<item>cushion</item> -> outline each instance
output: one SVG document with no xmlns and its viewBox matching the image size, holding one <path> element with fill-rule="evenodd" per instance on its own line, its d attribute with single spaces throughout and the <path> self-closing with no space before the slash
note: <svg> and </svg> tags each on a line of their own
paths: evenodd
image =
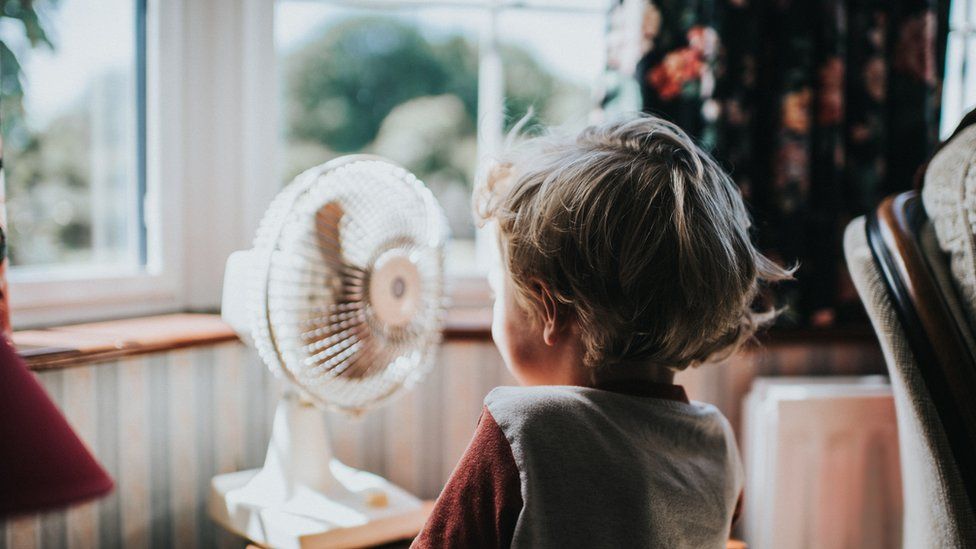
<svg viewBox="0 0 976 549">
<path fill-rule="evenodd" d="M 848 225 L 844 238 L 845 257 L 856 288 L 864 304 L 876 333 L 887 364 L 894 396 L 898 426 L 904 506 L 902 547 L 932 549 L 951 547 L 976 547 L 976 524 L 944 430 L 890 298 L 886 284 L 868 246 L 864 218 L 860 216 Z"/>
<path fill-rule="evenodd" d="M 932 159 L 925 174 L 922 198 L 925 209 L 933 225 L 939 247 L 948 255 L 951 275 L 963 301 L 963 306 L 970 326 L 976 326 L 976 125 L 971 125 L 954 136 Z"/>
</svg>

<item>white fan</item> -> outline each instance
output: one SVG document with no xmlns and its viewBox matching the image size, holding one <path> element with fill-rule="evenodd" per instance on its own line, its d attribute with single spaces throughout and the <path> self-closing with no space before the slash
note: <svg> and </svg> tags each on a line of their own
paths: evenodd
<svg viewBox="0 0 976 549">
<path fill-rule="evenodd" d="M 346 466 L 331 456 L 323 407 L 359 414 L 418 382 L 431 367 L 444 318 L 443 251 L 448 234 L 446 218 L 430 191 L 415 177 L 400 166 L 375 156 L 353 155 L 334 160 L 300 174 L 273 201 L 259 227 L 253 249 L 232 254 L 226 268 L 221 314 L 245 340 L 253 343 L 266 365 L 288 385 L 275 416 L 271 441 L 263 469 L 216 476 L 212 482 L 210 513 L 219 523 L 259 543 L 275 547 L 354 546 L 383 542 L 417 533 L 429 510 L 420 500 L 378 476 Z"/>
</svg>

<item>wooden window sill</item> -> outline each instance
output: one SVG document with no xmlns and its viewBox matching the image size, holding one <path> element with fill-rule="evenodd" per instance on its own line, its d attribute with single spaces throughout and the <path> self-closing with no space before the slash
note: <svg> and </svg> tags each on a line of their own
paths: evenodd
<svg viewBox="0 0 976 549">
<path fill-rule="evenodd" d="M 14 332 L 13 341 L 19 352 L 31 369 L 38 370 L 69 367 L 113 360 L 123 357 L 145 354 L 203 345 L 209 345 L 236 340 L 237 336 L 232 329 L 215 314 L 169 314 L 163 315 L 80 324 Z"/>
<path fill-rule="evenodd" d="M 217 344 L 237 340 L 236 333 L 216 314 L 181 313 L 18 331 L 13 336 L 14 344 L 31 369 L 37 370 L 63 368 L 113 360 L 123 357 L 160 352 L 189 347 Z M 759 335 L 759 347 L 829 344 L 877 345 L 870 327 L 841 330 L 775 330 Z M 444 333 L 445 341 L 468 340 L 490 342 L 491 310 L 483 307 L 454 308 L 449 311 Z"/>
<path fill-rule="evenodd" d="M 124 357 L 160 352 L 195 346 L 212 345 L 237 339 L 235 332 L 216 314 L 203 314 L 186 313 L 153 316 L 17 331 L 13 335 L 14 344 L 31 369 L 38 370 L 72 367 L 113 360 Z M 481 308 L 450 310 L 444 336 L 446 340 L 490 340 L 491 311 Z"/>
</svg>

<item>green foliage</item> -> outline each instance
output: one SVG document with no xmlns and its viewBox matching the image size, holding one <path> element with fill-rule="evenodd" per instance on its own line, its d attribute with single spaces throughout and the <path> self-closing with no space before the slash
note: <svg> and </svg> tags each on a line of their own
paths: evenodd
<svg viewBox="0 0 976 549">
<path fill-rule="evenodd" d="M 532 114 L 525 126 L 530 129 L 544 122 L 545 115 L 554 98 L 560 93 L 560 85 L 566 86 L 566 83 L 560 83 L 525 50 L 514 46 L 502 46 L 500 52 L 504 66 L 506 105 L 506 112 L 504 130 L 507 131 L 532 109 Z"/>
<path fill-rule="evenodd" d="M 421 178 L 436 194 L 447 214 L 454 236 L 472 239 L 474 232 L 470 211 L 470 196 L 477 159 L 477 132 L 479 55 L 477 44 L 458 34 L 430 39 L 415 26 L 389 18 L 372 17 L 348 19 L 320 30 L 315 37 L 285 58 L 285 117 L 287 125 L 284 174 L 286 181 L 303 170 L 345 152 L 361 151 L 375 153 L 395 160 Z M 565 111 L 576 112 L 580 106 L 566 99 L 578 99 L 582 90 L 556 78 L 523 48 L 507 45 L 500 48 L 505 73 L 506 131 L 532 108 L 529 126 L 561 120 Z"/>
<path fill-rule="evenodd" d="M 458 34 L 430 38 L 415 26 L 388 17 L 346 19 L 319 32 L 283 59 L 284 95 L 283 113 L 286 122 L 285 179 L 344 152 L 362 151 L 384 155 L 401 163 L 425 181 L 445 207 L 456 237 L 473 237 L 470 209 L 470 191 L 477 158 L 478 44 Z M 11 43 L 0 42 L 0 115 L 7 144 L 8 205 L 11 213 L 11 259 L 16 265 L 85 260 L 92 245 L 92 212 L 90 208 L 91 140 L 92 122 L 88 108 L 91 90 L 83 90 L 78 101 L 34 132 L 23 124 L 23 71 L 16 55 L 33 46 L 52 47 L 33 2 L 22 0 L 0 0 L 0 17 L 16 18 L 24 32 Z M 521 47 L 503 46 L 500 52 L 505 68 L 506 130 L 531 107 L 534 113 L 530 124 L 559 121 L 564 112 L 577 112 L 578 104 L 568 106 L 567 97 L 578 102 L 581 90 L 558 79 Z M 103 89 L 128 89 L 105 81 L 113 75 L 93 75 Z"/>
<path fill-rule="evenodd" d="M 292 139 L 318 141 L 338 152 L 359 150 L 372 141 L 384 119 L 394 107 L 411 98 L 448 93 L 460 93 L 473 118 L 476 106 L 476 86 L 467 86 L 464 81 L 476 81 L 477 61 L 464 40 L 455 40 L 443 45 L 432 45 L 414 28 L 386 18 L 351 19 L 340 23 L 294 54 L 285 65 L 291 102 L 286 113 Z"/>
<path fill-rule="evenodd" d="M 51 120 L 42 132 L 25 132 L 24 138 L 9 143 L 5 165 L 11 238 L 9 251 L 12 265 L 59 262 L 69 256 L 80 257 L 82 251 L 90 248 L 92 224 L 91 209 L 85 206 L 90 202 L 89 175 L 91 171 L 91 119 L 86 109 L 70 109 Z M 54 221 L 53 208 L 71 203 L 71 221 L 64 224 Z"/>
<path fill-rule="evenodd" d="M 288 56 L 285 65 L 286 93 L 286 116 L 289 140 L 316 142 L 336 152 L 360 151 L 375 138 L 383 121 L 395 107 L 413 98 L 428 96 L 453 95 L 460 98 L 473 128 L 477 117 L 478 74 L 478 46 L 460 35 L 436 41 L 428 40 L 416 27 L 388 18 L 373 17 L 349 19 L 323 30 L 318 37 Z M 556 79 L 525 50 L 515 46 L 503 46 L 500 51 L 505 65 L 506 130 L 532 107 L 534 111 L 531 123 L 543 122 L 547 110 L 558 95 L 580 91 Z"/>
<path fill-rule="evenodd" d="M 6 17 L 18 20 L 23 24 L 24 32 L 32 47 L 44 44 L 53 49 L 54 45 L 49 38 L 46 31 L 40 22 L 33 0 L 0 0 L 0 17 Z M 58 0 L 48 0 L 44 3 L 55 8 L 59 2 Z"/>
<path fill-rule="evenodd" d="M 23 69 L 10 44 L 0 37 L 0 100 L 0 128 L 5 136 L 17 133 L 23 120 Z M 55 46 L 41 22 L 34 0 L 0 0 L 0 20 L 11 19 L 19 22 L 26 43 L 31 47 L 45 46 L 54 50 Z M 57 7 L 58 0 L 49 0 L 40 3 L 52 9 Z"/>
<path fill-rule="evenodd" d="M 7 135 L 13 130 L 15 121 L 19 124 L 23 116 L 23 89 L 20 77 L 22 69 L 16 57 L 4 42 L 0 39 L 0 129 L 3 135 Z"/>
<path fill-rule="evenodd" d="M 2 27 L 7 34 L 0 36 L 0 124 L 6 147 L 5 163 L 10 242 L 9 255 L 12 264 L 57 262 L 86 253 L 91 246 L 91 210 L 83 206 L 91 198 L 89 189 L 91 122 L 88 110 L 81 108 L 71 109 L 55 117 L 40 131 L 31 131 L 26 127 L 23 100 L 25 85 L 24 69 L 18 57 L 28 53 L 31 48 L 56 48 L 43 23 L 45 12 L 49 13 L 58 8 L 59 1 L 0 0 L 0 20 L 15 21 Z"/>
</svg>

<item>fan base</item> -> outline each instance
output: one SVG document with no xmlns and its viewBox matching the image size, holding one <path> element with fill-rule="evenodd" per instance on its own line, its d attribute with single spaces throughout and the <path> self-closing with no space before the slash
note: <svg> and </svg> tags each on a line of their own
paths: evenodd
<svg viewBox="0 0 976 549">
<path fill-rule="evenodd" d="M 369 483 L 371 492 L 390 495 L 389 499 L 357 505 L 329 499 L 320 493 L 310 491 L 296 494 L 286 504 L 261 505 L 261 491 L 256 491 L 252 482 L 261 470 L 257 469 L 215 476 L 211 483 L 209 513 L 212 518 L 228 530 L 264 546 L 283 549 L 348 548 L 380 544 L 410 538 L 418 533 L 427 519 L 433 506 L 432 501 L 422 501 L 407 495 L 402 489 L 375 475 L 347 467 L 337 461 L 333 461 L 332 472 L 340 482 L 349 481 L 355 484 Z"/>
</svg>

